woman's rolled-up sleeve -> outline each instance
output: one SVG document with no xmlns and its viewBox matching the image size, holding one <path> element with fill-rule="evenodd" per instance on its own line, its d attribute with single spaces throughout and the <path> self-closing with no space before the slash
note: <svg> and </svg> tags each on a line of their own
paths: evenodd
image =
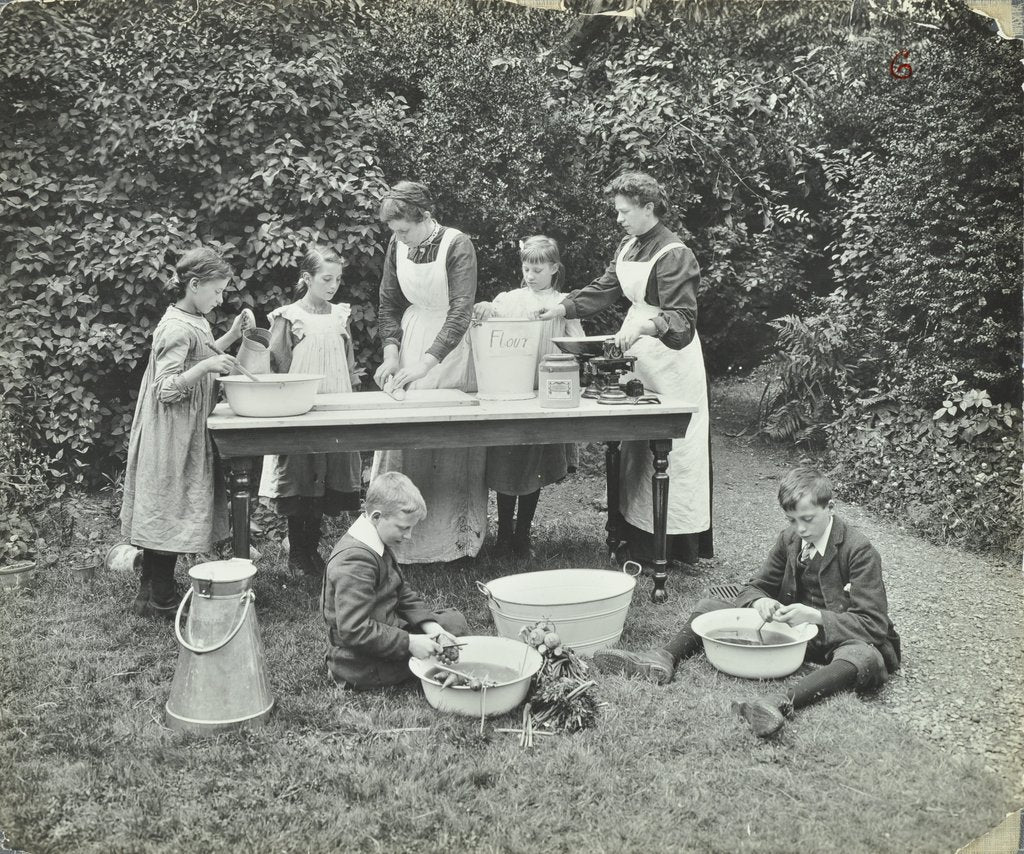
<svg viewBox="0 0 1024 854">
<path fill-rule="evenodd" d="M 477 261 L 474 247 L 467 235 L 459 234 L 451 241 L 446 262 L 446 267 L 448 282 L 449 304 L 445 322 L 432 343 L 425 351 L 440 362 L 456 347 L 466 334 L 472 318 L 472 311 L 476 296 L 477 284 Z"/>
<path fill-rule="evenodd" d="M 402 338 L 401 319 L 409 304 L 401 290 L 398 279 L 396 258 L 397 246 L 396 238 L 392 237 L 387 249 L 379 292 L 378 337 L 384 346 L 391 344 L 400 347 Z"/>
<path fill-rule="evenodd" d="M 589 317 L 612 305 L 624 296 L 616 273 L 616 262 L 614 258 L 602 275 L 583 288 L 570 293 L 562 302 L 566 309 L 566 318 L 573 319 Z M 621 243 L 615 254 L 616 259 L 621 249 Z"/>
<path fill-rule="evenodd" d="M 657 337 L 669 348 L 678 350 L 684 348 L 693 340 L 697 313 L 696 294 L 700 279 L 699 266 L 693 253 L 689 248 L 684 247 L 668 251 L 655 264 L 655 276 L 657 284 L 657 294 L 652 296 L 648 287 L 648 301 L 655 297 L 660 311 L 653 319 Z"/>
</svg>

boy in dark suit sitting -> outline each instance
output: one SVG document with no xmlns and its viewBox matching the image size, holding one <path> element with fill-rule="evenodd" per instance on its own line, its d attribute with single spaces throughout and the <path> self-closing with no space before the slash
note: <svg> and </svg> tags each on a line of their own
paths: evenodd
<svg viewBox="0 0 1024 854">
<path fill-rule="evenodd" d="M 799 467 L 787 473 L 780 485 L 777 498 L 790 523 L 780 534 L 759 572 L 750 579 L 733 602 L 702 598 L 683 629 L 664 647 L 642 652 L 606 649 L 595 651 L 594 663 L 604 672 L 643 676 L 660 685 L 671 681 L 677 662 L 702 650 L 701 638 L 691 630 L 692 620 L 701 614 L 726 607 L 753 607 L 762 618 L 793 625 L 809 623 L 819 626 L 818 634 L 808 643 L 805 660 L 826 665 L 799 680 L 788 692 L 732 704 L 734 710 L 746 720 L 759 738 L 776 734 L 795 710 L 844 690 L 876 691 L 899 666 L 901 642 L 888 616 L 880 556 L 864 535 L 834 514 L 833 486 L 818 470 Z"/>
<path fill-rule="evenodd" d="M 363 513 L 336 544 L 327 565 L 322 592 L 322 611 L 328 630 L 327 666 L 333 680 L 349 688 L 368 689 L 397 684 L 413 676 L 407 665 L 410 656 L 422 659 L 443 649 L 435 638 L 443 634 L 453 637 L 467 633 L 468 625 L 462 613 L 451 609 L 437 614 L 430 610 L 419 594 L 407 585 L 391 549 L 410 537 L 413 528 L 427 513 L 421 493 L 408 477 L 395 471 L 374 478 L 367 490 Z"/>
</svg>

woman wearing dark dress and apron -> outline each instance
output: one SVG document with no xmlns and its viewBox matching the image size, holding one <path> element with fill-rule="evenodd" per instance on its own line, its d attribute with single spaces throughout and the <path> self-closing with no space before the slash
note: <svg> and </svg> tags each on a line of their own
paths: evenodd
<svg viewBox="0 0 1024 854">
<path fill-rule="evenodd" d="M 377 331 L 384 345 L 384 360 L 373 376 L 379 387 L 393 389 L 443 389 L 476 390 L 467 332 L 476 295 L 477 273 L 475 250 L 467 235 L 437 223 L 431 214 L 433 202 L 425 185 L 402 181 L 383 197 L 379 217 L 392 231 L 381 281 Z M 487 528 L 487 491 L 484 479 L 486 448 L 424 449 L 377 452 L 370 479 L 385 471 L 397 470 L 407 475 L 422 492 L 428 514 L 413 530 L 412 539 L 394 550 L 400 563 L 440 563 L 478 554 Z"/>
<path fill-rule="evenodd" d="M 711 512 L 711 474 L 707 382 L 700 340 L 696 328 L 696 293 L 701 273 L 692 251 L 659 220 L 667 212 L 667 198 L 658 181 L 642 173 L 625 173 L 614 180 L 605 190 L 613 197 L 619 223 L 626 233 L 604 274 L 584 288 L 570 293 L 559 305 L 538 315 L 543 319 L 559 316 L 578 318 L 590 317 L 625 296 L 631 304 L 615 339 L 626 354 L 637 357 L 635 372 L 648 391 L 697 406 L 684 439 L 674 439 L 669 457 L 668 536 L 668 559 L 691 565 L 713 555 Z M 654 556 L 652 487 L 653 459 L 648 441 L 634 441 L 621 444 L 620 510 L 624 521 L 622 536 L 628 541 L 631 556 L 650 560 Z"/>
</svg>

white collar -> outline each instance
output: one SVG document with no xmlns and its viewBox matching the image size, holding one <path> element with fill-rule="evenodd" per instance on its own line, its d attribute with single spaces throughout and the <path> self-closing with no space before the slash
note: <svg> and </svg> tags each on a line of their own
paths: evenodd
<svg viewBox="0 0 1024 854">
<path fill-rule="evenodd" d="M 347 532 L 351 536 L 369 547 L 380 556 L 384 556 L 385 547 L 375 527 L 365 513 L 360 515 L 357 519 L 350 527 Z"/>
<path fill-rule="evenodd" d="M 833 525 L 834 519 L 834 514 L 830 519 L 820 538 L 812 544 L 815 548 L 818 554 L 824 556 Z"/>
</svg>

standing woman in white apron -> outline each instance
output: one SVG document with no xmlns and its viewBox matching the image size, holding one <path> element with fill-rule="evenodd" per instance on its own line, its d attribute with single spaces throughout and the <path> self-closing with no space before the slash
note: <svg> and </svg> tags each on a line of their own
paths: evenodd
<svg viewBox="0 0 1024 854">
<path fill-rule="evenodd" d="M 711 514 L 711 474 L 707 383 L 700 341 L 696 330 L 696 294 L 701 274 L 693 252 L 660 221 L 667 211 L 667 196 L 658 182 L 647 174 L 632 172 L 621 175 L 605 188 L 614 201 L 618 222 L 626 233 L 604 274 L 580 290 L 571 292 L 560 304 L 540 314 L 540 319 L 590 317 L 625 296 L 631 304 L 615 339 L 624 352 L 637 358 L 635 371 L 647 390 L 697 406 L 684 439 L 673 440 L 669 461 L 668 532 L 667 559 L 693 565 L 701 558 L 713 557 Z M 620 510 L 625 521 L 621 535 L 628 541 L 631 557 L 653 560 L 652 452 L 646 440 L 621 444 Z"/>
<path fill-rule="evenodd" d="M 384 348 L 384 360 L 373 376 L 382 389 L 390 379 L 393 388 L 475 390 L 475 382 L 467 333 L 477 289 L 477 267 L 474 246 L 465 234 L 436 222 L 432 216 L 433 202 L 425 185 L 405 181 L 397 183 L 384 197 L 378 217 L 394 234 L 387 248 L 380 289 L 378 332 Z M 382 451 L 375 454 L 371 480 L 382 472 L 397 470 L 408 476 L 423 494 L 428 514 L 413 530 L 412 539 L 393 550 L 401 563 L 443 563 L 478 554 L 487 528 L 487 491 L 484 477 L 486 448 Z"/>
</svg>

